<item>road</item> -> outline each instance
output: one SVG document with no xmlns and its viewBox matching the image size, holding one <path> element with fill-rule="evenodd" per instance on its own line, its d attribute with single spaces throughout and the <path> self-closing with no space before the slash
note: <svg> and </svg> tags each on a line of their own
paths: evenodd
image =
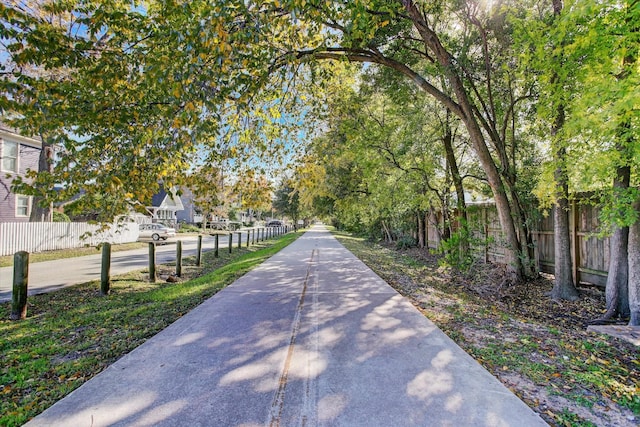
<svg viewBox="0 0 640 427">
<path fill-rule="evenodd" d="M 98 251 L 95 255 L 41 262 L 30 264 L 29 270 L 28 295 L 50 292 L 68 286 L 100 279 L 101 271 L 101 255 Z M 116 275 L 146 268 L 148 267 L 148 247 L 129 251 L 113 252 L 111 262 L 111 274 Z M 179 238 L 183 243 L 183 257 L 195 256 L 197 245 L 197 236 L 178 236 L 178 237 L 158 244 L 156 250 L 156 263 L 161 264 L 174 262 L 176 255 L 176 243 Z M 1 267 L 0 272 L 0 302 L 10 301 L 12 297 L 13 267 Z M 203 238 L 203 251 L 214 250 L 215 236 L 206 235 Z M 219 241 L 220 250 L 228 248 L 228 237 L 220 234 Z M 234 248 L 237 247 L 238 234 L 235 233 L 232 241 Z M 246 245 L 247 232 L 241 233 L 243 245 Z"/>
</svg>

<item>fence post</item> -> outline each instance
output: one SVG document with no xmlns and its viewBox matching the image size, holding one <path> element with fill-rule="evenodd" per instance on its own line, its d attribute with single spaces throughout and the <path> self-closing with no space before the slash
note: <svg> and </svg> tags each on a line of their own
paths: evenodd
<svg viewBox="0 0 640 427">
<path fill-rule="evenodd" d="M 488 213 L 488 209 L 485 205 L 482 209 L 482 218 L 484 238 L 484 263 L 488 265 L 489 259 L 489 234 Z"/>
<path fill-rule="evenodd" d="M 215 234 L 214 255 L 214 257 L 218 258 L 219 256 L 219 235 L 217 234 Z"/>
<path fill-rule="evenodd" d="M 177 277 L 181 277 L 182 265 L 182 242 L 183 241 L 179 240 L 176 243 L 176 275 Z"/>
<path fill-rule="evenodd" d="M 228 248 L 230 255 L 232 252 L 233 236 L 233 232 L 229 232 L 228 237 L 229 242 L 228 240 L 229 248 Z"/>
<path fill-rule="evenodd" d="M 203 237 L 202 235 L 198 235 L 197 245 L 196 260 L 196 266 L 200 266 L 201 265 L 202 255 L 202 241 Z"/>
<path fill-rule="evenodd" d="M 101 272 L 101 287 L 100 287 L 102 295 L 108 295 L 110 292 L 110 277 L 111 255 L 111 244 L 107 242 L 102 244 Z"/>
<path fill-rule="evenodd" d="M 151 241 L 148 245 L 149 261 L 148 259 L 149 267 L 149 279 L 152 283 L 156 281 L 156 253 L 155 248 L 156 250 L 155 244 Z"/>
<path fill-rule="evenodd" d="M 571 253 L 573 270 L 572 272 L 574 284 L 578 286 L 580 278 L 579 276 L 580 258 L 580 246 L 578 233 L 579 225 L 579 217 L 580 215 L 576 205 L 577 204 L 576 200 L 572 200 L 569 223 L 570 231 L 570 237 L 572 245 L 570 253 Z"/>
<path fill-rule="evenodd" d="M 247 230 L 247 241 L 246 245 L 248 248 L 250 244 L 250 240 L 251 230 Z"/>
<path fill-rule="evenodd" d="M 238 232 L 238 247 L 239 249 L 242 247 L 241 236 L 242 238 L 242 234 L 239 230 Z"/>
<path fill-rule="evenodd" d="M 14 267 L 13 280 L 12 303 L 12 308 L 10 316 L 10 320 L 21 320 L 26 318 L 27 308 L 28 273 L 29 259 L 29 253 L 25 251 L 20 251 L 14 254 Z"/>
</svg>

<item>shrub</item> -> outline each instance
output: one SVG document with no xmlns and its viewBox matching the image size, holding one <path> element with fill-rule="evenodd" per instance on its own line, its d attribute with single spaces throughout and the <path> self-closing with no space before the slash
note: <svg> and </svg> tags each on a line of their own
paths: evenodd
<svg viewBox="0 0 640 427">
<path fill-rule="evenodd" d="M 54 211 L 52 217 L 52 221 L 55 222 L 71 222 L 69 216 L 64 213 L 60 212 Z"/>
</svg>

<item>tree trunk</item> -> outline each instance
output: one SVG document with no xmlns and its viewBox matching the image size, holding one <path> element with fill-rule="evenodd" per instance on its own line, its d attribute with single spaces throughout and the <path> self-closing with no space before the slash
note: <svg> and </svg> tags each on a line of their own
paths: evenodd
<svg viewBox="0 0 640 427">
<path fill-rule="evenodd" d="M 573 281 L 573 269 L 571 253 L 571 244 L 569 226 L 568 176 L 565 163 L 566 150 L 563 146 L 556 150 L 555 154 L 557 165 L 554 175 L 556 186 L 556 202 L 554 208 L 554 286 L 551 293 L 552 300 L 575 300 L 580 296 Z M 564 108 L 562 105 L 558 107 L 552 133 L 555 138 L 560 130 L 564 125 Z"/>
<path fill-rule="evenodd" d="M 50 222 L 53 220 L 52 216 L 53 208 L 52 204 L 47 202 L 43 194 L 37 194 L 33 199 L 31 212 L 29 222 Z M 52 141 L 41 134 L 42 148 L 39 154 L 38 170 L 39 174 L 51 174 L 53 171 L 53 162 L 54 150 Z M 48 191 L 48 188 L 38 188 L 38 192 L 41 193 Z"/>
<path fill-rule="evenodd" d="M 425 246 L 425 228 L 424 217 L 423 212 L 419 211 L 416 213 L 417 225 L 417 237 L 418 247 L 420 248 L 424 248 Z"/>
<path fill-rule="evenodd" d="M 551 292 L 552 299 L 557 300 L 576 300 L 579 295 L 573 280 L 573 270 L 571 254 L 571 243 L 569 229 L 569 222 L 568 201 L 566 196 L 556 199 L 556 204 L 554 208 L 554 274 L 555 278 L 554 282 L 554 286 Z"/>
<path fill-rule="evenodd" d="M 468 222 L 463 183 L 458 167 L 453 146 L 453 137 L 449 123 L 450 110 L 447 109 L 447 128 L 443 140 L 446 156 L 446 161 L 449 169 L 456 193 L 457 198 L 456 203 L 458 224 L 459 226 L 458 232 L 460 235 L 459 246 L 460 262 L 462 265 L 463 259 L 467 254 L 469 250 L 469 238 Z"/>
<path fill-rule="evenodd" d="M 613 234 L 610 239 L 609 267 L 605 291 L 606 303 L 606 312 L 603 317 L 604 321 L 617 318 L 626 319 L 629 315 L 628 282 L 629 278 L 628 257 L 629 227 L 616 227 Z M 631 171 L 629 166 L 622 166 L 617 168 L 616 175 L 614 182 L 614 191 L 625 191 L 629 189 Z"/>
<path fill-rule="evenodd" d="M 634 208 L 637 214 L 636 222 L 630 227 L 629 234 L 628 259 L 628 288 L 630 315 L 629 326 L 640 326 L 640 197 L 634 202 Z"/>
<path fill-rule="evenodd" d="M 408 14 L 426 47 L 432 52 L 436 60 L 442 68 L 458 103 L 459 111 L 452 111 L 459 116 L 468 132 L 472 146 L 485 173 L 494 198 L 501 226 L 506 238 L 505 261 L 510 281 L 520 281 L 525 277 L 521 255 L 523 251 L 512 215 L 513 210 L 509 200 L 499 171 L 490 151 L 476 117 L 473 105 L 467 92 L 460 74 L 451 54 L 445 49 L 436 33 L 430 28 L 429 24 L 422 15 L 416 2 L 408 0 L 403 0 L 403 4 Z"/>
</svg>

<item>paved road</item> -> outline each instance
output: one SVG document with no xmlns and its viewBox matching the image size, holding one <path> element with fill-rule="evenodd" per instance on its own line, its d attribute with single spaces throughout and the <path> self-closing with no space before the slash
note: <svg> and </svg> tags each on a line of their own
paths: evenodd
<svg viewBox="0 0 640 427">
<path fill-rule="evenodd" d="M 29 280 L 28 291 L 29 295 L 54 291 L 63 287 L 95 280 L 100 280 L 101 268 L 101 254 L 96 251 L 96 255 L 34 263 L 29 265 Z M 148 248 L 112 253 L 111 270 L 112 275 L 122 274 L 131 271 L 143 269 L 148 267 Z M 160 264 L 174 262 L 176 255 L 176 242 L 178 238 L 183 241 L 183 257 L 195 256 L 197 245 L 197 236 L 183 236 L 158 244 L 156 252 L 156 262 Z M 12 297 L 13 267 L 2 267 L 0 271 L 0 302 L 10 301 Z M 212 250 L 214 246 L 214 237 L 206 234 L 203 238 L 203 251 Z M 220 250 L 228 248 L 228 237 L 220 234 L 219 241 Z M 237 232 L 232 239 L 233 247 L 237 247 L 238 237 Z M 246 232 L 244 232 L 242 241 L 246 242 Z"/>
<path fill-rule="evenodd" d="M 338 243 L 324 228 L 316 227 L 288 247 L 168 327 L 27 424 L 27 426 L 274 426 L 394 426 L 545 426 L 544 421 L 375 274 Z"/>
</svg>

